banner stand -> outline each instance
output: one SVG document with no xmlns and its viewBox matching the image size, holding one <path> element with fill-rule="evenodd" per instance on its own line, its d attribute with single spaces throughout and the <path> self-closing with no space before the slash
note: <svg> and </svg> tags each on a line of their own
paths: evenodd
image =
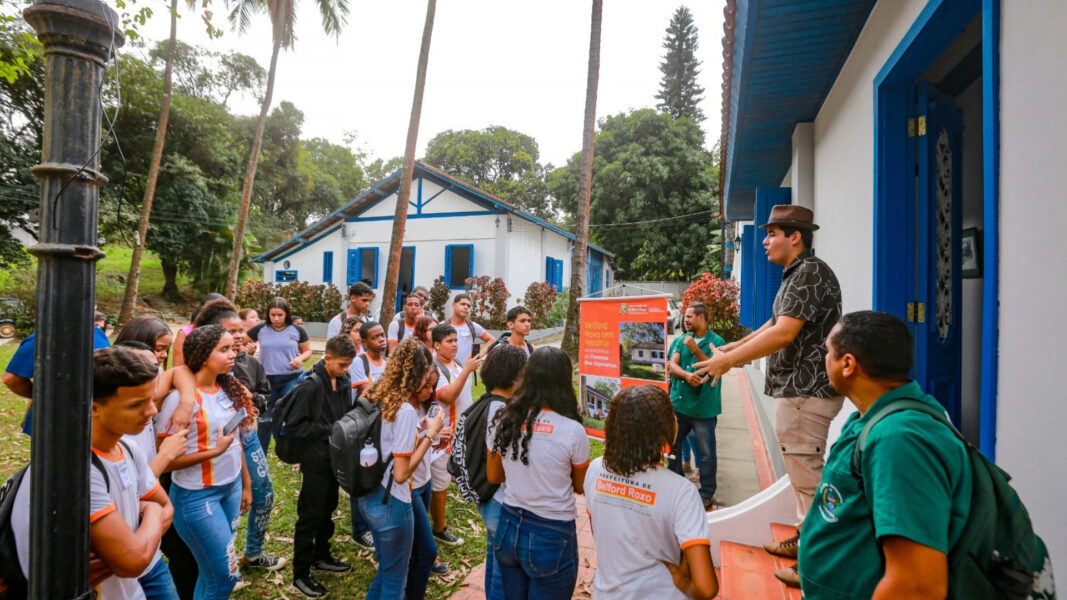
<svg viewBox="0 0 1067 600">
<path fill-rule="evenodd" d="M 610 399 L 622 389 L 633 386 L 652 384 L 668 391 L 667 348 L 667 323 L 669 316 L 668 302 L 670 294 L 660 293 L 641 296 L 580 298 L 578 369 L 579 373 L 582 414 L 603 421 L 610 410 Z"/>
</svg>

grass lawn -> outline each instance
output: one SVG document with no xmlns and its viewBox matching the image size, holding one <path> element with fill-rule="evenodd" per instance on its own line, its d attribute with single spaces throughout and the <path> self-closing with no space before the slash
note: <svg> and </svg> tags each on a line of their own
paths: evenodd
<svg viewBox="0 0 1067 600">
<path fill-rule="evenodd" d="M 444 577 L 432 577 L 426 597 L 432 599 L 445 599 L 456 591 L 470 570 L 482 562 L 485 554 L 484 529 L 474 504 L 464 503 L 452 485 L 448 507 L 448 527 L 466 542 L 459 547 L 439 546 L 439 557 L 450 564 L 453 572 Z M 374 576 L 376 568 L 372 552 L 365 551 L 352 543 L 349 498 L 342 493 L 334 519 L 337 528 L 333 538 L 334 554 L 353 563 L 353 571 L 342 577 L 320 577 L 335 598 L 363 598 Z M 291 559 L 300 474 L 271 455 L 269 459 L 275 494 L 274 508 L 266 540 L 266 551 Z M 29 438 L 21 434 L 20 428 L 26 401 L 0 386 L 0 482 L 29 461 L 30 449 Z M 249 571 L 244 574 L 250 586 L 234 594 L 234 598 L 289 598 L 294 595 L 288 589 L 292 570 L 286 568 L 276 573 Z M 0 371 L 4 369 L 18 345 L 10 343 L 0 346 Z M 603 454 L 603 443 L 590 439 L 593 457 Z M 238 531 L 237 549 L 243 550 L 245 526 L 243 519 Z M 471 390 L 475 398 L 480 397 L 484 390 L 481 382 Z M 308 366 L 318 358 L 313 357 Z"/>
</svg>

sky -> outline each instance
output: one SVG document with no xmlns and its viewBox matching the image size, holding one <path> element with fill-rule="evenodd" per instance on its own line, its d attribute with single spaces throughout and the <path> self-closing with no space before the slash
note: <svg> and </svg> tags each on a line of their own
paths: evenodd
<svg viewBox="0 0 1067 600">
<path fill-rule="evenodd" d="M 418 142 L 418 157 L 434 134 L 450 129 L 481 129 L 495 124 L 535 137 L 541 150 L 541 162 L 559 166 L 580 149 L 586 89 L 591 2 L 574 0 L 518 2 L 511 0 L 442 0 L 437 3 Z M 315 2 L 297 0 L 296 47 L 280 54 L 273 106 L 286 99 L 305 113 L 302 138 L 322 137 L 342 145 L 347 133 L 356 133 L 356 146 L 376 159 L 402 155 L 409 119 L 426 5 L 425 0 L 351 1 L 347 24 L 337 39 L 323 33 Z M 604 1 L 597 117 L 655 105 L 664 32 L 680 2 L 657 0 L 608 0 Z M 723 0 L 706 0 L 688 5 L 699 31 L 700 83 L 706 89 L 702 106 L 707 119 L 703 124 L 709 149 L 718 138 L 721 99 Z M 183 6 L 177 34 L 183 42 L 219 51 L 237 51 L 253 56 L 266 68 L 272 47 L 268 15 L 258 15 L 249 31 L 240 35 L 225 24 L 223 2 L 214 2 L 215 22 L 227 30 L 217 41 L 208 39 L 200 15 Z M 149 43 L 167 38 L 170 26 L 163 10 L 158 10 L 141 31 Z M 249 96 L 230 100 L 231 111 L 251 115 L 259 113 L 256 100 Z"/>
</svg>

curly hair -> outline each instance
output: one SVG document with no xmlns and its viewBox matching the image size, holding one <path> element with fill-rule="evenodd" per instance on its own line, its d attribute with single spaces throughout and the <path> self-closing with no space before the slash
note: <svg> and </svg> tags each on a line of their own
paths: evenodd
<svg viewBox="0 0 1067 600">
<path fill-rule="evenodd" d="M 604 466 L 611 472 L 621 476 L 628 477 L 662 463 L 663 448 L 674 445 L 676 427 L 673 407 L 667 393 L 654 384 L 625 388 L 611 400 L 611 410 L 606 420 Z"/>
<path fill-rule="evenodd" d="M 510 453 L 525 465 L 529 464 L 529 446 L 533 433 L 533 425 L 542 409 L 549 409 L 563 416 L 581 423 L 581 418 L 578 412 L 578 403 L 572 383 L 572 364 L 566 353 L 555 347 L 543 347 L 536 350 L 529 358 L 521 374 L 522 382 L 509 404 L 495 415 L 496 431 L 492 449 L 503 457 Z"/>
<path fill-rule="evenodd" d="M 200 327 L 211 324 L 218 324 L 221 320 L 229 318 L 240 318 L 237 312 L 237 308 L 229 299 L 222 297 L 210 301 L 204 304 L 198 312 L 194 321 L 194 327 Z"/>
<path fill-rule="evenodd" d="M 501 343 L 489 351 L 480 369 L 480 374 L 486 390 L 491 391 L 496 388 L 505 389 L 510 388 L 518 379 L 527 361 L 527 357 L 525 351 L 510 344 Z"/>
<path fill-rule="evenodd" d="M 339 333 L 341 334 L 350 336 L 352 331 L 355 330 L 358 334 L 363 323 L 359 318 L 349 316 L 344 319 Z"/>
<path fill-rule="evenodd" d="M 199 372 L 204 366 L 213 351 L 227 331 L 219 325 L 207 325 L 194 329 L 186 338 L 182 347 L 185 358 L 186 366 L 195 373 Z M 242 427 L 251 428 L 255 426 L 258 412 L 254 405 L 252 393 L 231 373 L 221 373 L 216 376 L 216 381 L 223 389 L 234 405 L 235 409 L 246 408 L 247 416 L 242 423 Z"/>
<path fill-rule="evenodd" d="M 365 393 L 372 402 L 379 404 L 383 421 L 393 422 L 402 404 L 410 399 L 424 383 L 424 379 L 432 368 L 433 357 L 423 343 L 413 338 L 406 338 L 395 348 L 380 379 Z"/>
</svg>

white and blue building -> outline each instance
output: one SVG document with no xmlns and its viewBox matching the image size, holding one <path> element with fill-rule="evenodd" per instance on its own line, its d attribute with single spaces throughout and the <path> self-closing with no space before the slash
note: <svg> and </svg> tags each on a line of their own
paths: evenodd
<svg viewBox="0 0 1067 600">
<path fill-rule="evenodd" d="M 428 287 L 441 275 L 453 290 L 463 290 L 465 278 L 485 275 L 502 278 L 513 297 L 521 298 L 530 283 L 546 281 L 560 289 L 569 284 L 574 235 L 553 224 L 522 211 L 508 203 L 424 163 L 415 162 L 401 261 L 398 300 L 417 285 Z M 291 238 L 253 260 L 263 265 L 264 280 L 277 282 L 302 281 L 315 284 L 332 283 L 344 292 L 353 282 L 364 281 L 379 294 L 371 308 L 379 310 L 401 174 L 399 170 L 368 191 Z M 587 293 L 595 293 L 612 285 L 614 279 L 613 254 L 592 244 L 588 250 L 585 278 Z"/>
<path fill-rule="evenodd" d="M 841 283 L 845 312 L 873 308 L 897 314 L 910 324 L 915 342 L 915 379 L 943 403 L 954 422 L 971 441 L 1009 473 L 1061 572 L 1067 569 L 1067 519 L 1063 517 L 1067 483 L 1059 439 L 1067 425 L 1063 370 L 1067 357 L 1067 279 L 1060 268 L 1067 255 L 1067 207 L 1062 189 L 1062 165 L 1067 153 L 1067 62 L 1067 4 L 1061 0 L 729 0 L 724 48 L 723 187 L 725 214 L 741 239 L 732 273 L 741 280 L 743 324 L 756 328 L 768 319 L 782 269 L 766 262 L 760 229 L 774 204 L 793 203 L 812 208 L 820 228 L 814 235 L 815 252 L 833 268 Z"/>
</svg>

